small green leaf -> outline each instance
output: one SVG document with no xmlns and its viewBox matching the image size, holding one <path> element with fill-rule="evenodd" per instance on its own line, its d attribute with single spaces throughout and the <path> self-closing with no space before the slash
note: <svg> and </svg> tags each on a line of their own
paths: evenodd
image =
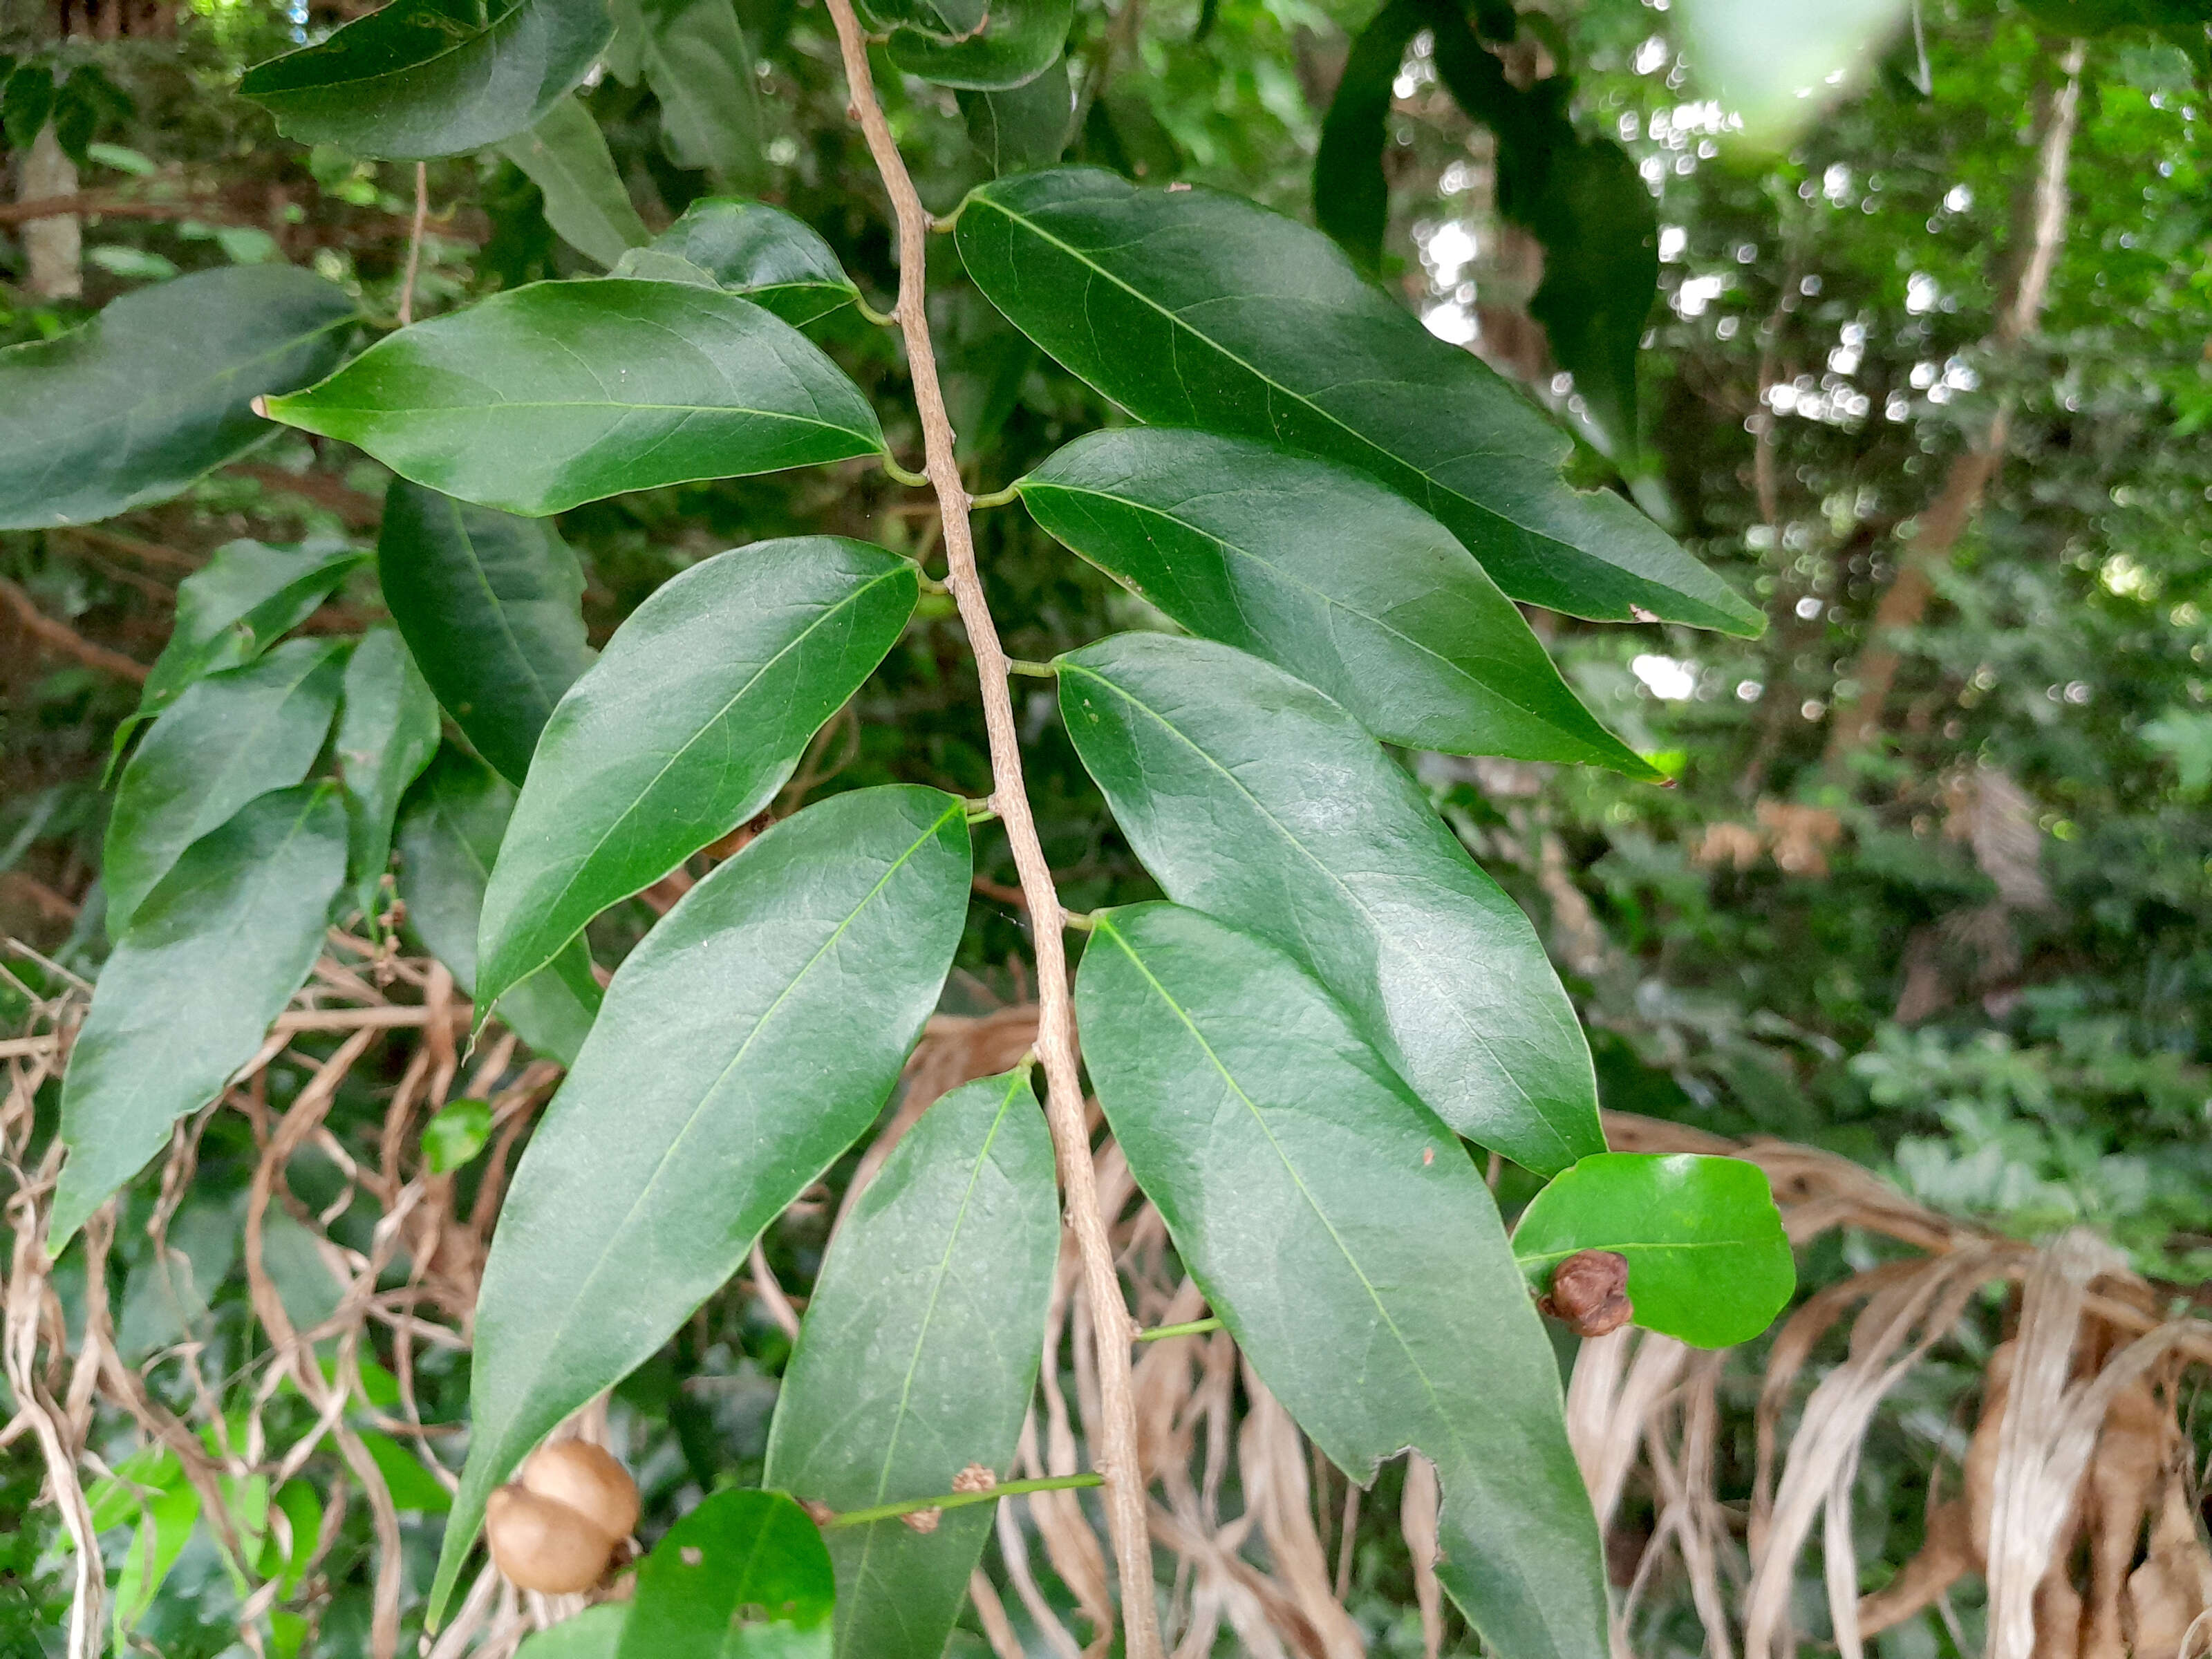
<svg viewBox="0 0 2212 1659">
<path fill-rule="evenodd" d="M 126 1636 L 148 1613 L 187 1542 L 199 1517 L 202 1499 L 198 1491 L 183 1477 L 180 1467 L 172 1484 L 144 1499 L 137 1511 L 137 1522 L 116 1582 L 113 1618 L 116 1652 L 127 1652 Z"/>
<path fill-rule="evenodd" d="M 1765 1330 L 1796 1288 L 1795 1261 L 1765 1173 L 1756 1164 L 1729 1157 L 1607 1153 L 1587 1156 L 1553 1179 L 1525 1209 L 1513 1235 L 1514 1255 L 1532 1286 L 1543 1292 L 1559 1261 L 1584 1249 L 1613 1252 L 1627 1259 L 1634 1322 L 1698 1346 L 1718 1349 L 1749 1340 Z"/>
<path fill-rule="evenodd" d="M 250 662 L 308 616 L 368 556 L 353 549 L 331 546 L 283 548 L 241 538 L 219 547 L 206 565 L 183 580 L 177 591 L 175 622 L 167 642 L 149 672 L 137 717 L 158 714 L 191 683 L 208 674 Z"/>
<path fill-rule="evenodd" d="M 580 607 L 585 577 L 575 556 L 550 524 L 478 507 L 396 477 L 387 489 L 378 551 L 380 580 L 397 624 L 436 696 L 481 754 L 514 783 L 523 781 L 544 724 L 571 684 L 593 659 Z"/>
<path fill-rule="evenodd" d="M 173 1121 L 216 1099 L 233 1073 L 254 1055 L 269 1026 L 307 977 L 322 945 L 328 908 L 343 878 L 347 841 L 344 811 L 331 785 L 305 785 L 258 795 L 219 828 L 192 843 L 145 899 L 103 969 L 64 1081 L 60 1135 L 69 1152 L 52 1207 L 49 1249 L 57 1252 L 91 1212 L 164 1146 Z"/>
<path fill-rule="evenodd" d="M 675 1524 L 638 1568 L 636 1595 L 616 1650 L 617 1659 L 829 1659 L 835 1591 L 830 1559 L 816 1524 L 788 1496 L 769 1491 L 729 1490 L 712 1495 Z"/>
<path fill-rule="evenodd" d="M 364 912 L 376 913 L 375 892 L 389 861 L 392 830 L 402 796 L 429 761 L 441 743 L 437 702 L 397 630 L 380 626 L 368 631 L 355 647 L 346 665 L 335 746 L 338 771 L 345 789 L 349 826 L 349 875 Z"/>
<path fill-rule="evenodd" d="M 271 111 L 282 132 L 303 144 L 331 143 L 355 155 L 416 161 L 478 149 L 529 128 L 581 80 L 613 33 L 605 0 L 394 0 L 392 3 L 341 27 L 324 40 L 255 66 L 245 74 L 238 90 Z"/>
<path fill-rule="evenodd" d="M 898 1146 L 835 1234 L 779 1393 L 763 1480 L 842 1511 L 945 1492 L 970 1463 L 1002 1474 L 1010 1465 L 1035 1381 L 1060 1232 L 1053 1150 L 1026 1069 L 964 1085 L 933 1103 Z M 940 1659 L 992 1524 L 988 1505 L 947 1512 L 932 1534 L 918 1534 L 895 1519 L 836 1530 L 829 1540 L 838 1581 L 835 1653 L 854 1659 Z"/>
<path fill-rule="evenodd" d="M 738 1267 L 759 1233 L 873 1121 L 937 999 L 965 922 L 972 869 L 964 803 L 933 789 L 894 785 L 832 796 L 778 823 L 694 885 L 622 963 L 591 1036 L 520 1159 L 490 1248 L 477 1314 L 471 1450 L 430 1601 L 433 1619 L 441 1610 L 480 1527 L 486 1496 L 556 1422 L 649 1357 Z"/>
<path fill-rule="evenodd" d="M 646 248 L 626 254 L 613 275 L 660 280 L 698 281 L 694 270 L 711 284 L 747 298 L 797 327 L 853 301 L 858 292 L 827 242 L 805 222 L 770 204 L 738 198 L 707 198 L 693 203 L 672 227 Z M 685 270 L 662 263 L 672 258 L 684 261 Z"/>
<path fill-rule="evenodd" d="M 756 62 L 731 0 L 617 0 L 613 8 L 621 33 L 635 41 L 638 67 L 659 102 L 664 149 L 679 167 L 706 170 L 723 182 L 757 182 L 765 141 Z"/>
<path fill-rule="evenodd" d="M 450 1510 L 453 1499 L 450 1492 L 416 1455 L 386 1435 L 366 1429 L 359 1432 L 361 1439 L 383 1477 L 395 1508 L 404 1513 L 443 1515 Z"/>
<path fill-rule="evenodd" d="M 0 530 L 90 523 L 179 493 L 198 477 L 272 434 L 275 428 L 251 411 L 255 398 L 306 386 L 337 365 L 357 316 L 353 301 L 335 285 L 294 267 L 274 264 L 207 270 L 125 295 L 79 329 L 51 341 L 35 341 L 0 349 Z"/>
<path fill-rule="evenodd" d="M 406 935 L 446 965 L 464 993 L 475 994 L 477 941 L 484 890 L 514 805 L 514 790 L 479 760 L 448 744 L 441 748 L 404 800 L 394 839 L 401 855 L 397 890 L 404 908 Z M 532 1048 L 572 1064 L 600 1006 L 601 996 L 584 939 L 579 938 L 548 968 L 517 984 L 501 1001 L 496 1012 Z"/>
<path fill-rule="evenodd" d="M 48 121 L 57 91 L 52 70 L 45 64 L 30 64 L 15 69 L 0 88 L 0 131 L 3 131 L 9 147 L 18 151 L 28 151 Z"/>
<path fill-rule="evenodd" d="M 1006 90 L 1023 86 L 1047 70 L 1061 56 L 1073 18 L 1073 0 L 860 0 L 860 11 L 875 29 L 891 33 L 887 54 L 898 69 L 935 84 L 970 90 Z"/>
<path fill-rule="evenodd" d="M 126 932 L 142 900 L 186 849 L 255 797 L 301 781 L 321 752 L 335 713 L 342 684 L 344 647 L 329 640 L 305 639 L 288 642 L 248 666 L 210 676 L 188 687 L 155 721 L 123 771 L 106 836 L 102 871 L 111 938 Z"/>
<path fill-rule="evenodd" d="M 882 453 L 883 440 L 874 411 L 840 368 L 788 325 L 747 301 L 680 283 L 611 279 L 534 283 L 387 337 L 336 374 L 307 391 L 264 405 L 275 419 L 358 445 L 407 478 L 475 503 L 538 517 L 615 494 L 696 480 L 760 473 Z"/>
<path fill-rule="evenodd" d="M 448 1174 L 471 1161 L 487 1143 L 492 1122 L 491 1108 L 485 1100 L 465 1099 L 452 1103 L 434 1115 L 424 1126 L 421 1139 L 426 1163 L 432 1174 Z"/>
<path fill-rule="evenodd" d="M 1384 740 L 1431 750 L 1607 766 L 1639 778 L 1660 775 L 1589 714 L 1568 689 L 1518 611 L 1443 526 L 1362 472 L 1247 441 L 1170 428 L 1097 431 L 1052 455 L 1018 484 L 1024 504 L 1048 532 L 1193 632 L 1268 659 L 1329 695 Z"/>
<path fill-rule="evenodd" d="M 1141 1188 L 1157 1205 L 1182 1261 L 1268 1387 L 1331 1461 L 1360 1483 L 1409 1444 L 1435 1462 L 1442 1487 L 1440 1580 L 1492 1652 L 1505 1659 L 1602 1659 L 1607 1651 L 1607 1602 L 1597 1527 L 1566 1436 L 1556 1360 L 1511 1258 L 1493 1200 L 1462 1146 L 1354 1030 L 1340 1005 L 1279 949 L 1196 911 L 1151 903 L 1103 913 L 1083 958 L 1075 995 L 1086 1061 L 1110 1126 Z"/>
<path fill-rule="evenodd" d="M 1143 421 L 1257 438 L 1366 471 L 1443 521 L 1510 597 L 1585 617 L 1627 621 L 1642 610 L 1659 618 L 1750 635 L 1762 627 L 1761 615 L 1618 494 L 1573 490 L 1559 477 L 1571 441 L 1475 356 L 1434 337 L 1401 305 L 1366 283 L 1327 237 L 1241 198 L 1204 189 L 1146 190 L 1098 169 L 1063 169 L 994 181 L 972 192 L 959 214 L 956 240 L 970 275 L 997 307 L 1066 366 Z"/>
<path fill-rule="evenodd" d="M 661 586 L 623 623 L 599 660 L 573 685 L 546 726 L 485 896 L 479 951 L 478 993 L 489 1001 L 546 963 L 601 910 L 641 890 L 766 807 L 795 768 L 810 738 L 867 678 L 903 629 L 920 592 L 915 567 L 877 547 L 836 538 L 808 537 L 755 544 L 706 559 Z"/>
<path fill-rule="evenodd" d="M 971 141 L 999 176 L 1056 165 L 1066 150 L 1073 117 L 1074 96 L 1064 55 L 1044 71 L 1018 88 L 993 92 L 962 91 L 957 97 Z"/>
<path fill-rule="evenodd" d="M 1603 1149 L 1592 1061 L 1572 1008 L 1527 916 L 1468 856 L 1411 780 L 1337 704 L 1277 668 L 1224 646 L 1157 634 L 1113 636 L 1060 659 L 1061 712 L 1068 732 L 1132 847 L 1170 897 L 1270 939 L 1291 952 L 1351 1008 L 1369 1037 L 1454 1129 L 1543 1174 Z"/>
<path fill-rule="evenodd" d="M 503 141 L 499 149 L 540 189 L 546 221 L 556 234 L 602 267 L 613 266 L 629 248 L 642 246 L 651 239 L 615 166 L 598 124 L 579 100 L 572 96 L 556 100 L 531 129 Z"/>
<path fill-rule="evenodd" d="M 617 1659 L 621 1637 L 630 1613 L 629 1602 L 603 1602 L 528 1638 L 516 1653 L 516 1659 Z"/>
</svg>

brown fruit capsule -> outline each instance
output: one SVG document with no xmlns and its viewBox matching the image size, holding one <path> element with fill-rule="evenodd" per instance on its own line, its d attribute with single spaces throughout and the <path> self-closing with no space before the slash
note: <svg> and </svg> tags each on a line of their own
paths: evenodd
<svg viewBox="0 0 2212 1659">
<path fill-rule="evenodd" d="M 605 1572 L 617 1539 L 575 1510 L 513 1484 L 491 1492 L 486 1509 L 486 1531 L 493 1562 L 519 1588 L 549 1594 L 578 1593 L 592 1588 Z"/>
<path fill-rule="evenodd" d="M 520 1484 L 532 1493 L 570 1508 L 617 1540 L 634 1532 L 640 1516 L 640 1502 L 636 1485 L 620 1462 L 605 1449 L 591 1443 L 571 1439 L 544 1444 L 526 1462 L 520 1474 Z"/>
<path fill-rule="evenodd" d="M 1606 1334 L 1629 1322 L 1634 1312 L 1626 1291 L 1629 1266 L 1626 1258 L 1614 1252 L 1589 1249 L 1570 1255 L 1554 1269 L 1550 1293 L 1538 1300 L 1540 1312 L 1563 1321 L 1579 1336 L 1588 1339 Z"/>
</svg>

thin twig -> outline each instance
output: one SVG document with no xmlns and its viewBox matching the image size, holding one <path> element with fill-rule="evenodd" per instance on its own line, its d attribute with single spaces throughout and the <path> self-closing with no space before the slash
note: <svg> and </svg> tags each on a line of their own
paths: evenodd
<svg viewBox="0 0 2212 1659">
<path fill-rule="evenodd" d="M 45 614 L 27 591 L 11 580 L 0 577 L 0 596 L 15 612 L 25 631 L 40 641 L 92 668 L 143 685 L 150 671 L 135 659 L 86 639 L 63 623 Z"/>
<path fill-rule="evenodd" d="M 427 163 L 418 161 L 416 170 L 416 200 L 410 230 L 409 250 L 398 307 L 398 319 L 403 328 L 411 324 L 413 300 L 425 225 L 428 216 Z"/>
<path fill-rule="evenodd" d="M 866 35 L 849 0 L 826 0 L 837 33 L 853 108 L 891 202 L 898 233 L 900 280 L 896 307 L 924 437 L 927 473 L 939 504 L 948 566 L 947 580 L 970 640 L 981 686 L 995 786 L 991 804 L 1005 824 L 1031 918 L 1041 1009 L 1036 1048 L 1047 1082 L 1047 1114 L 1064 1186 L 1066 1218 L 1077 1241 L 1098 1343 L 1103 1431 L 1092 1461 L 1105 1480 L 1105 1507 L 1117 1559 L 1127 1659 L 1162 1659 L 1131 1376 L 1132 1321 L 1126 1307 L 1101 1206 L 1077 1066 L 1076 1034 L 1063 938 L 1064 915 L 1027 799 L 1004 652 L 980 581 L 969 518 L 969 501 L 955 453 L 955 436 L 941 391 L 926 307 L 927 239 L 933 222 L 917 192 L 873 88 Z"/>
</svg>

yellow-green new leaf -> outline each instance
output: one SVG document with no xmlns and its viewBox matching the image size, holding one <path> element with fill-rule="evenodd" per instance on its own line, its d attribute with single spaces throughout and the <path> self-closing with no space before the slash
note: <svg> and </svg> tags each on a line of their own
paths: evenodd
<svg viewBox="0 0 2212 1659">
<path fill-rule="evenodd" d="M 692 481 L 765 472 L 882 453 L 883 437 L 874 412 L 857 388 L 820 349 L 779 318 L 739 297 L 684 283 L 610 278 L 531 284 L 391 335 L 318 386 L 264 404 L 272 418 L 360 446 L 404 477 L 464 501 L 540 517 L 615 494 Z"/>
<path fill-rule="evenodd" d="M 430 1609 L 439 1615 L 478 1531 L 487 1496 L 555 1424 L 641 1363 L 737 1268 L 759 1233 L 873 1121 L 936 1001 L 965 921 L 972 868 L 964 802 L 933 789 L 896 785 L 833 796 L 777 824 L 694 886 L 622 963 L 589 1038 L 519 1164 L 489 1252 L 477 1313 L 471 1453 L 447 1532 Z"/>
</svg>

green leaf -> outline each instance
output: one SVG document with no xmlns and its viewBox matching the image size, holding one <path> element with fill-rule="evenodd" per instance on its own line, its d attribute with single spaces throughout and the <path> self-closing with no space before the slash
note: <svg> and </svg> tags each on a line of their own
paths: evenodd
<svg viewBox="0 0 2212 1659">
<path fill-rule="evenodd" d="M 678 167 L 707 171 L 726 181 L 756 181 L 761 174 L 764 137 L 756 62 L 731 0 L 614 0 L 618 28 L 635 43 L 638 67 L 659 104 L 664 149 Z"/>
<path fill-rule="evenodd" d="M 1628 1291 L 1636 1323 L 1704 1348 L 1721 1348 L 1747 1341 L 1764 1331 L 1795 1291 L 1795 1261 L 1765 1175 L 1756 1164 L 1729 1157 L 1605 1153 L 1584 1158 L 1552 1181 L 1524 1210 L 1513 1235 L 1512 1250 L 1529 1283 L 1540 1292 L 1548 1290 L 1552 1272 L 1565 1258 L 1585 1249 L 1618 1253 L 1629 1261 Z"/>
<path fill-rule="evenodd" d="M 812 228 L 780 208 L 738 198 L 708 198 L 696 202 L 647 248 L 626 255 L 613 275 L 690 282 L 704 276 L 709 283 L 747 298 L 797 327 L 853 301 L 858 292 L 829 245 Z M 698 276 L 675 270 L 664 262 L 672 258 L 684 261 Z"/>
<path fill-rule="evenodd" d="M 483 1100 L 465 1099 L 453 1102 L 437 1112 L 425 1125 L 421 1137 L 426 1163 L 432 1174 L 447 1174 L 473 1160 L 486 1144 L 493 1121 L 490 1105 Z"/>
<path fill-rule="evenodd" d="M 962 91 L 957 96 L 970 139 L 997 176 L 1055 166 L 1067 147 L 1075 100 L 1064 55 L 1042 73 L 1018 88 L 994 92 Z"/>
<path fill-rule="evenodd" d="M 441 1515 L 449 1512 L 453 1495 L 415 1454 L 386 1435 L 366 1430 L 359 1431 L 361 1439 L 385 1480 L 395 1508 L 402 1512 Z"/>
<path fill-rule="evenodd" d="M 343 645 L 327 640 L 303 638 L 281 646 L 254 664 L 207 678 L 189 687 L 155 722 L 123 771 L 106 836 L 102 870 L 109 934 L 118 939 L 129 929 L 140 902 L 189 846 L 222 824 L 252 798 L 301 781 L 321 752 L 337 705 L 342 684 Z"/>
<path fill-rule="evenodd" d="M 52 71 L 47 65 L 33 64 L 15 69 L 0 91 L 0 131 L 3 131 L 9 147 L 18 151 L 28 151 L 46 123 L 54 104 L 56 89 Z"/>
<path fill-rule="evenodd" d="M 480 753 L 516 784 L 525 778 L 542 728 L 562 695 L 593 659 L 580 610 L 585 576 L 574 555 L 549 523 L 480 508 L 396 477 L 387 489 L 378 550 L 380 583 L 397 624 L 437 697 Z"/>
<path fill-rule="evenodd" d="M 570 96 L 557 100 L 530 130 L 502 141 L 499 149 L 540 189 L 546 222 L 557 235 L 603 267 L 614 265 L 629 248 L 645 245 L 651 238 L 617 170 L 598 124 L 579 99 Z"/>
<path fill-rule="evenodd" d="M 1102 170 L 1066 169 L 988 183 L 969 196 L 959 216 L 956 239 L 970 274 L 998 307 L 1065 365 L 1142 420 L 1259 438 L 1365 470 L 1444 522 L 1512 598 L 1587 617 L 1626 620 L 1641 610 L 1663 619 L 1755 634 L 1761 616 L 1617 494 L 1576 492 L 1559 477 L 1571 441 L 1474 355 L 1435 338 L 1401 306 L 1362 280 L 1340 251 L 1320 234 L 1242 199 L 1205 189 L 1150 191 Z"/>
<path fill-rule="evenodd" d="M 968 1084 L 935 1102 L 895 1150 L 834 1236 L 783 1381 L 767 1451 L 764 1482 L 846 1511 L 950 1492 L 962 1469 L 976 1463 L 1003 1475 L 1010 1464 L 1039 1365 L 1039 1342 L 1058 1252 L 1059 1223 L 1053 1149 L 1026 1069 Z M 829 1539 L 837 1577 L 836 1653 L 855 1659 L 940 1659 L 992 1524 L 988 1505 L 945 1512 L 934 1532 L 919 1534 L 896 1519 L 837 1530 Z"/>
<path fill-rule="evenodd" d="M 254 1055 L 269 1026 L 307 977 L 321 946 L 329 906 L 343 878 L 347 839 L 344 811 L 331 785 L 304 785 L 259 795 L 216 830 L 194 842 L 146 899 L 102 969 L 64 1082 L 60 1135 L 69 1152 L 52 1207 L 49 1248 L 56 1253 L 93 1211 L 164 1147 L 173 1121 L 215 1100 L 233 1073 Z"/>
<path fill-rule="evenodd" d="M 378 626 L 358 642 L 346 665 L 335 746 L 339 774 L 345 787 L 349 827 L 349 874 L 364 912 L 376 913 L 375 893 L 388 865 L 393 826 L 403 794 L 430 760 L 441 743 L 437 702 L 396 629 Z"/>
<path fill-rule="evenodd" d="M 359 446 L 407 478 L 478 504 L 539 517 L 611 495 L 679 483 L 770 471 L 882 453 L 882 432 L 866 399 L 818 349 L 780 319 L 742 299 L 677 283 L 611 279 L 534 283 L 392 335 L 313 389 L 264 405 L 274 418 Z"/>
<path fill-rule="evenodd" d="M 1194 633 L 1267 658 L 1329 695 L 1384 740 L 1438 750 L 1607 766 L 1638 777 L 1661 775 L 1599 724 L 1567 688 L 1518 611 L 1443 526 L 1362 472 L 1244 440 L 1164 428 L 1096 431 L 1051 456 L 1017 485 L 1029 510 L 1050 533 Z"/>
<path fill-rule="evenodd" d="M 1389 212 L 1389 191 L 1383 157 L 1389 140 L 1389 120 L 1395 100 L 1395 84 L 1413 38 L 1432 24 L 1432 0 L 1389 0 L 1354 40 L 1324 118 L 1314 165 L 1313 198 L 1316 223 L 1342 246 L 1359 269 L 1370 276 L 1379 271 Z"/>
<path fill-rule="evenodd" d="M 1217 643 L 1142 634 L 1113 636 L 1060 659 L 1060 704 L 1066 726 L 1133 848 L 1170 898 L 1275 940 L 1345 1001 L 1370 1038 L 1453 1129 L 1545 1174 L 1603 1149 L 1592 1061 L 1572 1009 L 1526 915 L 1470 859 L 1413 781 L 1339 706 L 1279 669 Z"/>
<path fill-rule="evenodd" d="M 442 1607 L 481 1524 L 484 1498 L 554 1424 L 648 1357 L 742 1262 L 757 1236 L 872 1122 L 936 1001 L 965 921 L 972 869 L 964 803 L 935 790 L 898 785 L 832 796 L 778 823 L 695 885 L 622 963 L 594 1030 L 520 1159 L 490 1249 L 477 1315 L 471 1451 L 430 1601 L 434 1619 Z"/>
<path fill-rule="evenodd" d="M 272 264 L 207 270 L 125 295 L 70 334 L 0 349 L 0 530 L 94 522 L 179 494 L 198 477 L 270 435 L 275 428 L 251 411 L 254 398 L 305 386 L 337 365 L 357 313 L 344 291 L 302 270 Z"/>
<path fill-rule="evenodd" d="M 477 988 L 488 1000 L 547 963 L 600 911 L 642 889 L 763 810 L 794 770 L 810 739 L 865 681 L 901 634 L 920 593 L 915 566 L 878 548 L 840 538 L 807 537 L 755 544 L 704 560 L 659 588 L 618 628 L 600 659 L 573 686 L 547 724 L 484 899 Z"/>
<path fill-rule="evenodd" d="M 606 1602 L 586 1608 L 584 1612 L 528 1638 L 518 1651 L 515 1659 L 617 1659 L 619 1643 L 631 1609 L 628 1602 Z"/>
<path fill-rule="evenodd" d="M 248 70 L 238 89 L 271 111 L 283 134 L 304 144 L 330 143 L 356 155 L 418 161 L 482 149 L 531 127 L 581 80 L 613 33 L 605 0 L 396 0 L 337 30 L 325 40 Z"/>
<path fill-rule="evenodd" d="M 1104 913 L 1083 958 L 1076 994 L 1085 1059 L 1109 1123 L 1139 1185 L 1158 1207 L 1182 1262 L 1269 1388 L 1334 1463 L 1364 1485 L 1380 1462 L 1411 1445 L 1432 1459 L 1443 1487 L 1438 1577 L 1492 1651 L 1507 1659 L 1601 1659 L 1607 1651 L 1607 1605 L 1596 1523 L 1566 1437 L 1556 1361 L 1510 1254 L 1493 1200 L 1462 1146 L 1355 1032 L 1340 1006 L 1280 950 L 1198 912 L 1152 903 Z"/>
<path fill-rule="evenodd" d="M 1073 0 L 860 0 L 859 9 L 874 29 L 891 32 L 887 53 L 895 67 L 934 84 L 973 90 L 1004 90 L 1023 86 L 1047 70 L 1061 56 L 1073 18 Z"/>
<path fill-rule="evenodd" d="M 137 1524 L 117 1578 L 112 1620 L 117 1653 L 127 1651 L 125 1636 L 146 1615 L 191 1536 L 199 1516 L 202 1500 L 198 1492 L 184 1477 L 179 1467 L 173 1483 L 144 1500 L 138 1512 Z"/>
<path fill-rule="evenodd" d="M 676 1523 L 638 1567 L 636 1595 L 616 1649 L 617 1659 L 829 1659 L 835 1594 L 830 1560 L 817 1525 L 791 1498 L 774 1491 L 731 1490 L 714 1494 Z"/>
<path fill-rule="evenodd" d="M 404 802 L 395 838 L 401 857 L 397 890 L 405 909 L 404 932 L 447 967 L 462 991 L 473 995 L 477 975 L 477 942 L 484 890 L 514 805 L 514 791 L 504 780 L 477 759 L 448 744 L 441 749 Z M 496 1012 L 532 1048 L 572 1064 L 602 1002 L 586 944 L 580 937 L 550 966 L 515 986 L 500 1001 Z"/>
</svg>

